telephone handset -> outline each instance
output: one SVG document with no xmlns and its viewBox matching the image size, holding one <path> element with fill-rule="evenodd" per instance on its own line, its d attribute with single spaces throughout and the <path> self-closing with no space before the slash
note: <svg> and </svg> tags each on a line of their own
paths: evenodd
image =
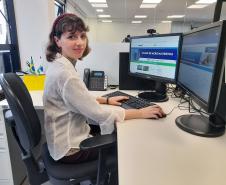
<svg viewBox="0 0 226 185">
<path fill-rule="evenodd" d="M 104 72 L 105 71 L 91 71 L 91 73 L 89 68 L 85 68 L 84 71 L 84 73 L 83 80 L 89 90 L 98 91 L 102 91 L 107 90 L 107 77 Z"/>
<path fill-rule="evenodd" d="M 85 68 L 84 71 L 83 80 L 87 88 L 89 87 L 89 83 L 90 69 L 89 68 Z"/>
</svg>

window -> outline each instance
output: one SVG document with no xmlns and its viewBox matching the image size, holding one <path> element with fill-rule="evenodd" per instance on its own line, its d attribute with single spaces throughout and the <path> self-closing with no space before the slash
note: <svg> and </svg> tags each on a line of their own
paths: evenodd
<svg viewBox="0 0 226 185">
<path fill-rule="evenodd" d="M 13 1 L 14 0 L 0 0 L 0 73 L 9 72 L 15 72 L 15 71 L 20 69 L 20 64 L 19 53 L 17 35 L 14 10 Z"/>
<path fill-rule="evenodd" d="M 55 0 L 55 15 L 56 17 L 64 13 L 65 11 L 65 7 L 66 1 L 64 0 Z"/>
<path fill-rule="evenodd" d="M 8 30 L 7 29 L 7 20 L 5 16 L 3 15 L 5 15 L 5 11 L 3 5 L 3 1 L 0 1 L 0 14 L 1 12 L 0 21 L 0 44 L 6 44 L 6 34 Z"/>
</svg>

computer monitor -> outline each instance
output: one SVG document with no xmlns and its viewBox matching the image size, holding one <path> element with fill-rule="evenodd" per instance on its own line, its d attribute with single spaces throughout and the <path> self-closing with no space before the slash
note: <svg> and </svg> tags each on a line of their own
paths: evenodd
<svg viewBox="0 0 226 185">
<path fill-rule="evenodd" d="M 183 35 L 182 47 L 181 54 L 181 58 L 179 63 L 178 80 L 178 86 L 182 88 L 199 106 L 210 114 L 209 118 L 205 116 L 192 114 L 179 116 L 176 120 L 176 124 L 182 129 L 188 132 L 196 135 L 208 137 L 212 137 L 219 136 L 223 134 L 225 129 L 225 122 L 216 110 L 218 103 L 224 103 L 219 101 L 221 86 L 223 81 L 225 52 L 226 38 L 225 34 L 226 30 L 226 21 L 220 21 L 195 29 L 190 32 Z"/>
<path fill-rule="evenodd" d="M 175 33 L 173 34 L 161 34 L 131 37 L 130 48 L 129 74 L 135 76 L 146 79 L 155 80 L 156 84 L 154 91 L 144 92 L 139 94 L 138 96 L 145 99 L 156 102 L 160 101 L 164 101 L 168 100 L 166 93 L 166 83 L 175 83 L 176 81 L 178 61 L 179 60 L 181 33 Z"/>
</svg>

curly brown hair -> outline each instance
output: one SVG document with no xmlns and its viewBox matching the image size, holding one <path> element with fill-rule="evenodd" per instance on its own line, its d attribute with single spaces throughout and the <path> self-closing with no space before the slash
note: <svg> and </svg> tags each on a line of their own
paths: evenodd
<svg viewBox="0 0 226 185">
<path fill-rule="evenodd" d="M 46 50 L 46 57 L 47 61 L 52 62 L 54 59 L 55 61 L 56 55 L 57 53 L 61 53 L 61 50 L 57 45 L 55 41 L 54 37 L 58 37 L 60 40 L 61 35 L 66 32 L 70 32 L 74 33 L 78 31 L 81 32 L 86 31 L 84 32 L 88 32 L 90 30 L 88 28 L 83 21 L 83 20 L 74 14 L 70 14 L 68 13 L 66 14 L 60 15 L 54 22 L 52 28 L 52 29 L 49 35 L 49 41 Z M 88 38 L 87 40 L 87 44 L 84 52 L 81 58 L 79 58 L 80 60 L 84 57 L 87 56 L 90 51 L 90 49 L 88 45 Z"/>
</svg>

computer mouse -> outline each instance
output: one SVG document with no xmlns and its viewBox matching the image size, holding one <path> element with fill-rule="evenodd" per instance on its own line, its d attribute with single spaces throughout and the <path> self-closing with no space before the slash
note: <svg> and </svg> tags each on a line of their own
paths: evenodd
<svg viewBox="0 0 226 185">
<path fill-rule="evenodd" d="M 158 117 L 161 119 L 161 118 L 165 118 L 166 116 L 166 114 L 163 114 L 162 117 Z"/>
<path fill-rule="evenodd" d="M 166 114 L 165 114 L 163 115 L 161 116 L 163 117 L 159 117 L 157 114 L 158 118 L 153 117 L 151 118 L 147 118 L 150 119 L 156 119 L 154 120 L 164 118 L 166 117 Z"/>
<path fill-rule="evenodd" d="M 164 118 L 168 115 L 165 114 L 163 114 L 161 118 Z"/>
</svg>

